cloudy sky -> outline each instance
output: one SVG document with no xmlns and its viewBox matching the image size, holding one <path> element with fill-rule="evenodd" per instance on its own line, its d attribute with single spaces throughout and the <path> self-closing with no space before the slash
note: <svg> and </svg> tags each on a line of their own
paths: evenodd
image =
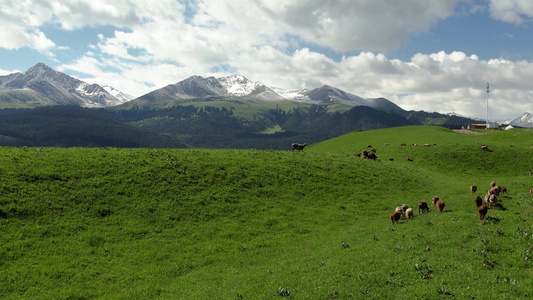
<svg viewBox="0 0 533 300">
<path fill-rule="evenodd" d="M 39 62 L 87 82 L 109 85 L 136 97 L 194 75 L 219 77 L 231 74 L 239 74 L 271 86 L 289 89 L 314 88 L 327 84 L 362 97 L 385 97 L 405 109 L 445 113 L 454 112 L 470 117 L 485 117 L 487 95 L 486 88 L 490 82 L 489 105 L 489 118 L 505 120 L 533 110 L 533 1 L 525 0 L 209 0 L 0 0 L 0 75 L 25 71 Z"/>
</svg>

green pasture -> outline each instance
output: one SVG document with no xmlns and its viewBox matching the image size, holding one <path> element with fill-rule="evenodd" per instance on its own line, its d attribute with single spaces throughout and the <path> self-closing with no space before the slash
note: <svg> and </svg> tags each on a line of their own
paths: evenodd
<svg viewBox="0 0 533 300">
<path fill-rule="evenodd" d="M 438 127 L 414 126 L 351 133 L 334 139 L 307 146 L 302 152 L 281 151 L 181 149 L 53 148 L 0 147 L 0 299 L 416 299 L 530 299 L 533 295 L 533 195 L 529 192 L 532 187 L 533 131 L 523 129 L 508 131 L 483 131 L 476 135 L 459 133 Z M 485 222 L 479 219 L 469 185 L 478 184 L 478 195 L 483 196 L 492 179 L 510 191 L 501 196 L 497 209 L 489 211 Z M 404 203 L 415 208 L 415 218 L 392 225 L 388 217 L 395 207 Z M 419 201 L 430 201 L 435 194 L 447 203 L 444 212 L 439 213 L 431 207 L 428 214 L 419 214 L 416 206 Z M 363 159 L 353 155 L 373 148 L 381 161 Z M 487 144 L 489 151 L 481 150 L 477 143 Z"/>
</svg>

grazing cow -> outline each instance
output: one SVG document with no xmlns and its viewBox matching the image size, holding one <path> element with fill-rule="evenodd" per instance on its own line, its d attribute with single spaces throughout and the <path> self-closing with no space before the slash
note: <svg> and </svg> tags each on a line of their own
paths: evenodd
<svg viewBox="0 0 533 300">
<path fill-rule="evenodd" d="M 505 186 L 501 186 L 501 192 L 500 193 L 502 194 L 507 193 L 507 188 Z"/>
<path fill-rule="evenodd" d="M 533 194 L 533 189 L 530 189 L 530 194 Z"/>
<path fill-rule="evenodd" d="M 481 203 L 483 204 L 477 207 L 480 218 L 480 220 L 484 220 L 485 217 L 488 211 L 488 207 L 487 207 L 486 203 Z"/>
<path fill-rule="evenodd" d="M 475 201 L 476 203 L 477 211 L 479 214 L 479 218 L 480 220 L 484 220 L 488 210 L 487 203 L 483 202 L 484 201 L 480 198 L 482 197 L 477 196 Z"/>
<path fill-rule="evenodd" d="M 362 157 L 366 159 L 379 160 L 376 154 L 374 153 L 376 152 L 369 152 L 365 150 L 362 153 Z"/>
<path fill-rule="evenodd" d="M 475 200 L 476 206 L 477 207 L 478 207 L 484 203 L 481 197 L 479 196 L 477 196 Z"/>
<path fill-rule="evenodd" d="M 407 219 L 411 219 L 412 221 L 414 213 L 414 212 L 412 208 L 407 208 L 405 212 L 405 216 Z"/>
<path fill-rule="evenodd" d="M 498 185 L 494 185 L 496 186 L 493 186 L 489 192 L 496 195 L 497 196 L 499 196 L 501 192 L 501 187 Z"/>
<path fill-rule="evenodd" d="M 396 223 L 398 223 L 403 213 L 401 211 L 397 211 L 397 210 L 393 212 L 389 215 L 390 219 L 393 225 Z"/>
<path fill-rule="evenodd" d="M 471 193 L 476 193 L 477 189 L 477 186 L 475 185 L 471 185 L 470 188 Z"/>
<path fill-rule="evenodd" d="M 438 196 L 434 196 L 432 199 L 432 204 L 433 202 L 434 206 L 436 206 L 436 202 L 440 199 L 439 198 Z"/>
<path fill-rule="evenodd" d="M 445 202 L 444 201 L 439 199 L 435 204 L 435 206 L 439 212 L 440 213 L 442 212 L 445 206 Z"/>
<path fill-rule="evenodd" d="M 475 202 L 480 218 L 480 220 L 484 220 L 485 215 L 486 216 L 488 209 L 487 204 L 484 202 L 483 201 L 480 196 L 477 196 L 475 200 Z"/>
<path fill-rule="evenodd" d="M 427 204 L 428 203 L 424 201 L 420 201 L 418 204 L 419 211 L 419 215 L 421 211 L 423 213 L 425 212 L 429 212 L 429 208 Z"/>
<path fill-rule="evenodd" d="M 485 197 L 485 202 L 491 207 L 489 208 L 495 209 L 497 201 L 498 201 L 498 196 L 490 191 L 488 191 Z"/>
<path fill-rule="evenodd" d="M 409 157 L 406 159 L 411 162 L 413 162 L 413 159 Z"/>
<path fill-rule="evenodd" d="M 304 144 L 292 143 L 291 145 L 292 147 L 292 151 L 296 150 L 301 151 L 303 151 L 304 147 L 308 145 L 305 142 Z"/>
</svg>

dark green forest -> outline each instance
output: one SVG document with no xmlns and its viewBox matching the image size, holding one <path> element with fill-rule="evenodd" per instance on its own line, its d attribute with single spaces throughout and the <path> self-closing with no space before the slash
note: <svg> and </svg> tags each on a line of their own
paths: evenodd
<svg viewBox="0 0 533 300">
<path fill-rule="evenodd" d="M 293 142 L 312 144 L 358 130 L 368 130 L 411 125 L 435 125 L 451 128 L 459 128 L 473 121 L 469 119 L 433 113 L 409 111 L 402 114 L 387 113 L 363 106 L 354 107 L 346 112 L 328 112 L 326 106 L 314 105 L 309 107 L 300 107 L 289 110 L 274 109 L 250 119 L 238 118 L 231 109 L 214 107 L 177 106 L 155 109 L 135 109 L 127 110 L 84 108 L 73 106 L 53 106 L 29 109 L 0 109 L 0 146 L 57 147 L 107 147 L 130 148 L 216 148 L 288 150 Z M 278 128 L 273 132 L 269 132 L 268 128 Z"/>
</svg>

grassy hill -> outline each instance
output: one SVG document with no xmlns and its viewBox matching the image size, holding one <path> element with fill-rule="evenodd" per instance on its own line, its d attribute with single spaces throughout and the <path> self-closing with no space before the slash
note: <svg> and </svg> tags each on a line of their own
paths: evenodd
<svg viewBox="0 0 533 300">
<path fill-rule="evenodd" d="M 306 147 L 304 152 L 241 150 L 74 148 L 0 148 L 0 299 L 229 299 L 358 299 L 513 298 L 531 298 L 533 243 L 533 197 L 529 192 L 533 185 L 529 172 L 533 169 L 532 131 L 518 130 L 475 135 L 458 133 L 438 127 L 414 126 L 352 133 Z M 480 221 L 469 186 L 477 183 L 481 197 L 492 179 L 508 188 L 496 210 L 490 210 L 486 221 Z M 429 202 L 436 194 L 447 203 L 443 214 L 430 207 L 430 213 L 420 215 L 415 208 L 415 218 L 393 226 L 387 216 L 399 205 L 405 203 L 413 207 L 421 200 Z M 362 159 L 353 155 L 365 149 L 375 149 L 380 161 Z M 480 150 L 478 142 L 488 145 L 489 151 Z"/>
</svg>

